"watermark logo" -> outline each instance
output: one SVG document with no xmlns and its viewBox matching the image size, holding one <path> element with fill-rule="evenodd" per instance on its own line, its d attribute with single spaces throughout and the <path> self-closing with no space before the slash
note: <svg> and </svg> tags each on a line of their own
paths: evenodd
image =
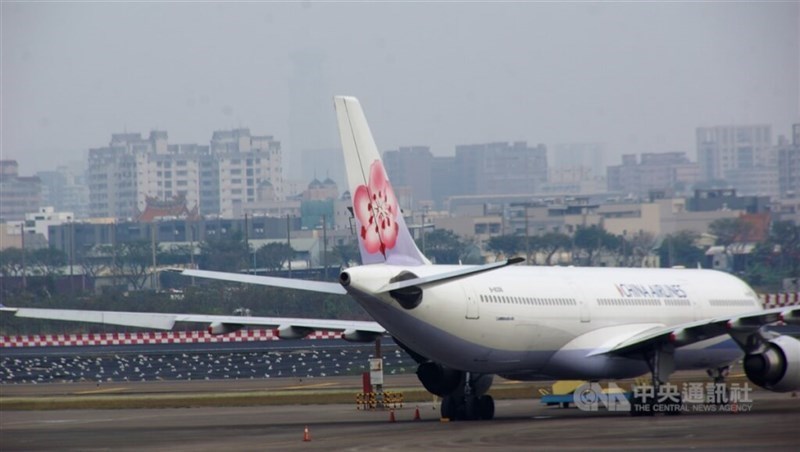
<svg viewBox="0 0 800 452">
<path fill-rule="evenodd" d="M 596 411 L 603 409 L 610 411 L 618 411 L 642 413 L 711 412 L 726 412 L 735 413 L 751 411 L 753 402 L 750 396 L 752 389 L 748 383 L 732 383 L 728 385 L 724 383 L 685 382 L 680 386 L 669 383 L 661 384 L 657 389 L 651 385 L 636 385 L 627 393 L 614 383 L 609 383 L 604 386 L 596 383 L 586 383 L 578 387 L 573 394 L 573 401 L 577 408 L 583 411 Z"/>
<path fill-rule="evenodd" d="M 630 411 L 630 403 L 627 398 L 625 392 L 614 383 L 608 383 L 604 389 L 599 383 L 593 382 L 591 383 L 586 383 L 578 387 L 573 394 L 574 405 L 583 411 L 597 411 L 601 408 L 605 408 L 609 411 Z"/>
</svg>

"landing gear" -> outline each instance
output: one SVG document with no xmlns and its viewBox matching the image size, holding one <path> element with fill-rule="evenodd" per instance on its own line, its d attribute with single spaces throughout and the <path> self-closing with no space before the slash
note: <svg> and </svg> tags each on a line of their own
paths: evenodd
<svg viewBox="0 0 800 452">
<path fill-rule="evenodd" d="M 712 378 L 715 384 L 723 384 L 730 371 L 730 366 L 725 366 L 713 369 L 709 369 L 705 372 Z"/>
<path fill-rule="evenodd" d="M 495 408 L 493 399 L 490 395 L 474 396 L 447 396 L 443 398 L 441 406 L 441 417 L 453 420 L 493 420 Z"/>
<path fill-rule="evenodd" d="M 652 416 L 659 412 L 668 415 L 677 415 L 681 413 L 681 398 L 679 393 L 667 393 L 662 386 L 666 382 L 675 368 L 674 361 L 674 351 L 671 347 L 658 346 L 644 355 L 652 376 L 652 386 L 648 388 L 638 388 L 646 390 L 635 391 L 631 402 L 630 412 L 632 416 Z"/>
<path fill-rule="evenodd" d="M 729 374 L 730 370 L 730 366 L 723 366 L 721 367 L 707 370 L 707 374 L 713 379 L 714 385 L 713 394 L 709 394 L 713 397 L 713 403 L 720 405 L 724 405 L 730 400 L 730 396 L 728 388 L 725 384 L 725 379 Z"/>
<path fill-rule="evenodd" d="M 444 397 L 441 406 L 441 414 L 443 418 L 448 418 L 454 420 L 489 420 L 493 419 L 495 410 L 493 398 L 488 395 L 475 395 L 472 381 L 470 373 L 466 373 L 463 395 L 452 395 Z"/>
</svg>

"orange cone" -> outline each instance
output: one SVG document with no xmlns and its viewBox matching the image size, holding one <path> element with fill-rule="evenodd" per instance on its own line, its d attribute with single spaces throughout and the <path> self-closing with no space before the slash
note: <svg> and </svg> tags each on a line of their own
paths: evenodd
<svg viewBox="0 0 800 452">
<path fill-rule="evenodd" d="M 304 429 L 303 440 L 305 442 L 310 442 L 311 440 L 311 439 L 308 427 L 306 425 Z"/>
<path fill-rule="evenodd" d="M 389 422 L 396 422 L 395 414 L 393 409 L 391 409 L 390 412 Z"/>
<path fill-rule="evenodd" d="M 415 411 L 414 417 L 413 419 L 414 421 L 418 421 L 421 420 L 420 413 L 418 406 L 416 406 Z"/>
</svg>

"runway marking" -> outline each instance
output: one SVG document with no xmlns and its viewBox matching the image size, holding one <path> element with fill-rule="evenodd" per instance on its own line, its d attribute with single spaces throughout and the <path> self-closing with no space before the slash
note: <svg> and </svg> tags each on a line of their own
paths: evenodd
<svg viewBox="0 0 800 452">
<path fill-rule="evenodd" d="M 125 391 L 129 389 L 125 387 L 121 387 L 117 388 L 112 388 L 93 390 L 76 392 L 72 394 L 79 395 L 99 394 L 106 393 L 111 393 Z"/>
<path fill-rule="evenodd" d="M 283 390 L 288 390 L 305 389 L 316 388 L 327 387 L 339 384 L 334 382 L 333 382 L 330 382 L 326 383 L 321 383 L 306 385 L 291 386 L 287 387 L 279 388 L 276 389 Z"/>
</svg>

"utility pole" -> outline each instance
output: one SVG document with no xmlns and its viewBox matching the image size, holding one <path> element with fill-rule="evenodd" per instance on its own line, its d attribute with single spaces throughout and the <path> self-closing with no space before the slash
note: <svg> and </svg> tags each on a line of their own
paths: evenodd
<svg viewBox="0 0 800 452">
<path fill-rule="evenodd" d="M 194 222 L 190 222 L 190 234 L 191 232 L 190 241 L 190 264 L 192 269 L 195 269 L 194 257 L 195 249 L 194 243 L 195 239 L 195 226 Z M 191 285 L 194 286 L 195 284 L 195 279 L 193 275 L 191 278 Z"/>
<path fill-rule="evenodd" d="M 244 215 L 244 233 L 246 246 L 248 250 L 248 254 L 250 250 L 249 234 L 248 221 L 248 215 L 246 212 Z M 254 265 L 253 265 L 248 273 L 253 273 L 254 275 L 255 270 Z M 249 259 L 248 260 L 248 266 L 250 266 Z M 253 259 L 255 260 L 255 253 Z"/>
<path fill-rule="evenodd" d="M 118 273 L 116 264 L 117 260 L 116 233 L 115 235 L 115 223 L 110 223 L 110 235 L 112 250 L 112 274 L 113 276 L 112 283 L 115 289 L 116 289 L 118 282 L 117 277 L 117 273 Z"/>
<path fill-rule="evenodd" d="M 70 293 L 74 295 L 74 273 L 73 269 L 74 263 L 74 253 L 75 249 L 74 244 L 75 233 L 74 228 L 74 222 L 70 222 L 68 225 L 69 237 L 69 261 L 70 283 Z"/>
<path fill-rule="evenodd" d="M 328 273 L 327 268 L 327 232 L 326 219 L 326 215 L 322 215 L 323 237 L 323 267 L 324 275 L 323 280 L 327 280 Z"/>
<path fill-rule="evenodd" d="M 158 291 L 159 288 L 157 272 L 157 260 L 156 243 L 157 223 L 154 221 L 151 225 L 151 241 L 152 263 L 152 285 L 154 290 Z"/>
<path fill-rule="evenodd" d="M 22 259 L 22 282 L 23 290 L 27 290 L 27 280 L 26 275 L 27 271 L 26 264 L 26 259 L 25 236 L 25 222 L 23 221 L 20 226 L 21 234 Z"/>
<path fill-rule="evenodd" d="M 422 222 L 420 230 L 421 231 L 422 253 L 424 255 L 425 255 L 426 249 L 425 241 L 426 231 L 426 209 L 423 209 L 422 214 Z"/>
<path fill-rule="evenodd" d="M 291 236 L 290 215 L 288 214 L 286 215 L 287 225 L 287 244 L 291 250 Z M 291 256 L 288 260 L 288 277 L 291 278 L 292 276 L 292 260 Z"/>
<path fill-rule="evenodd" d="M 529 229 L 528 206 L 527 202 L 524 206 L 525 233 L 526 255 L 526 265 L 531 265 L 530 262 L 531 257 L 529 235 Z"/>
</svg>

